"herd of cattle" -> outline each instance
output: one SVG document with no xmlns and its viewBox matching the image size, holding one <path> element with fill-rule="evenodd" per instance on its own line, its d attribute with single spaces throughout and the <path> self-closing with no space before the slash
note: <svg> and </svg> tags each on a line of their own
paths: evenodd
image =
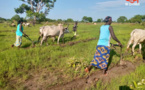
<svg viewBox="0 0 145 90">
<path fill-rule="evenodd" d="M 40 34 L 40 37 L 39 35 L 38 42 L 42 36 L 41 42 L 41 46 L 44 40 L 45 41 L 47 42 L 47 38 L 49 37 L 53 38 L 53 42 L 54 41 L 56 36 L 58 36 L 57 43 L 58 45 L 59 43 L 59 41 L 61 37 L 64 43 L 64 39 L 63 38 L 65 33 L 69 33 L 68 27 L 69 25 L 67 27 L 63 27 L 63 24 L 59 24 L 56 26 L 57 25 L 48 26 L 44 26 L 40 27 L 40 32 L 39 30 Z M 129 50 L 130 45 L 133 44 L 132 49 L 132 53 L 134 56 L 134 49 L 137 44 L 139 44 L 139 51 L 141 54 L 141 47 L 142 49 L 141 43 L 145 42 L 145 30 L 139 29 L 135 29 L 131 32 L 129 42 L 128 40 L 127 50 Z M 48 43 L 47 44 L 48 46 Z"/>
<path fill-rule="evenodd" d="M 31 23 L 23 23 L 24 26 L 28 26 L 29 28 L 30 24 Z M 16 27 L 16 25 L 17 24 L 13 23 L 9 26 Z"/>
</svg>

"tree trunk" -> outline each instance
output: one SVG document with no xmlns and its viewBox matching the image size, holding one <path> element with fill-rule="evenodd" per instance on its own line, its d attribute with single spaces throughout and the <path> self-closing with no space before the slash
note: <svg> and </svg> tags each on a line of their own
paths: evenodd
<svg viewBox="0 0 145 90">
<path fill-rule="evenodd" d="M 36 16 L 34 16 L 33 25 L 34 26 L 35 26 L 36 20 Z"/>
</svg>

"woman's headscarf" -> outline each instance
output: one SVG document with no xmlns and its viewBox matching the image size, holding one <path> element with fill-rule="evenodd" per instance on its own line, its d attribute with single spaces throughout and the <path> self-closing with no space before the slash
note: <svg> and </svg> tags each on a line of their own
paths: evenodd
<svg viewBox="0 0 145 90">
<path fill-rule="evenodd" d="M 113 19 L 112 18 L 111 16 L 107 16 L 103 21 L 106 22 L 108 22 Z"/>
<path fill-rule="evenodd" d="M 21 19 L 16 23 L 19 24 L 24 21 L 23 20 L 23 19 Z"/>
</svg>

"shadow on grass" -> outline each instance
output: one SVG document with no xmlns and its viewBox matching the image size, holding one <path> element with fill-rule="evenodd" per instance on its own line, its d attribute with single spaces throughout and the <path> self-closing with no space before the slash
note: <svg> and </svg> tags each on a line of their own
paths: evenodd
<svg viewBox="0 0 145 90">
<path fill-rule="evenodd" d="M 64 38 L 64 42 L 72 41 L 73 40 L 77 38 L 74 36 L 71 37 L 66 37 Z"/>
<path fill-rule="evenodd" d="M 110 65 L 112 61 L 113 56 L 118 54 L 116 52 L 114 49 L 110 49 L 110 56 L 107 68 L 109 68 Z"/>
<path fill-rule="evenodd" d="M 119 86 L 119 90 L 131 90 L 130 87 L 125 85 L 126 86 Z"/>
<path fill-rule="evenodd" d="M 26 48 L 30 47 L 32 43 L 29 43 L 22 45 L 21 48 Z"/>
<path fill-rule="evenodd" d="M 0 37 L 3 36 L 7 36 L 5 35 L 0 35 Z"/>
<path fill-rule="evenodd" d="M 71 41 L 75 39 L 77 38 L 75 36 L 67 37 L 64 36 L 64 43 Z M 61 37 L 59 42 L 62 43 L 63 43 L 62 39 Z M 55 42 L 57 42 L 58 36 L 56 39 L 55 37 Z"/>
<path fill-rule="evenodd" d="M 142 53 L 143 59 L 145 62 L 145 44 L 142 44 Z"/>
<path fill-rule="evenodd" d="M 141 55 L 142 53 L 143 60 L 145 60 L 145 43 L 143 43 L 142 46 Z M 136 45 L 135 47 L 135 51 L 138 50 L 139 50 L 139 45 Z M 130 45 L 130 49 L 132 49 L 132 46 L 134 45 Z"/>
</svg>

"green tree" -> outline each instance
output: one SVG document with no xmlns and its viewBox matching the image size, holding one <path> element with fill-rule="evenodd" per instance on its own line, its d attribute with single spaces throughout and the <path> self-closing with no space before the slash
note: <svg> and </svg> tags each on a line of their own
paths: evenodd
<svg viewBox="0 0 145 90">
<path fill-rule="evenodd" d="M 0 23 L 4 22 L 5 20 L 6 22 L 6 19 L 1 17 L 0 18 Z"/>
<path fill-rule="evenodd" d="M 46 21 L 52 22 L 56 22 L 57 21 L 49 18 L 46 18 Z"/>
<path fill-rule="evenodd" d="M 36 19 L 40 22 L 45 21 L 46 20 L 46 16 L 42 13 L 40 13 L 37 17 Z"/>
<path fill-rule="evenodd" d="M 141 15 L 135 15 L 134 17 L 129 20 L 133 23 L 137 23 L 135 22 L 140 23 L 142 22 L 143 16 Z"/>
<path fill-rule="evenodd" d="M 82 19 L 83 22 L 88 22 L 88 20 L 87 16 L 84 16 Z"/>
<path fill-rule="evenodd" d="M 96 23 L 97 22 L 102 22 L 102 19 L 97 19 Z"/>
<path fill-rule="evenodd" d="M 88 17 L 88 21 L 90 22 L 94 22 L 93 21 L 92 17 Z"/>
<path fill-rule="evenodd" d="M 124 16 L 120 16 L 117 20 L 117 22 L 122 23 L 126 22 L 127 20 L 128 19 Z"/>
<path fill-rule="evenodd" d="M 82 19 L 83 22 L 92 22 L 93 21 L 91 17 L 84 16 Z"/>
<path fill-rule="evenodd" d="M 59 23 L 63 21 L 62 19 L 57 19 L 58 24 Z"/>
<path fill-rule="evenodd" d="M 69 18 L 65 21 L 68 22 L 73 22 L 74 20 L 70 18 Z"/>
<path fill-rule="evenodd" d="M 15 20 L 17 21 L 21 19 L 19 15 L 14 15 L 11 19 L 12 21 Z"/>
<path fill-rule="evenodd" d="M 142 16 L 142 21 L 145 22 L 145 15 Z"/>
<path fill-rule="evenodd" d="M 36 22 L 36 20 L 37 18 L 45 15 L 46 16 L 48 14 L 49 10 L 53 8 L 54 6 L 54 2 L 55 4 L 56 0 L 20 0 L 26 4 L 22 4 L 19 8 L 15 8 L 15 12 L 18 13 L 22 14 L 22 13 L 26 12 L 28 18 L 29 17 L 33 17 Z M 42 8 L 46 7 L 45 8 L 45 9 Z"/>
</svg>

